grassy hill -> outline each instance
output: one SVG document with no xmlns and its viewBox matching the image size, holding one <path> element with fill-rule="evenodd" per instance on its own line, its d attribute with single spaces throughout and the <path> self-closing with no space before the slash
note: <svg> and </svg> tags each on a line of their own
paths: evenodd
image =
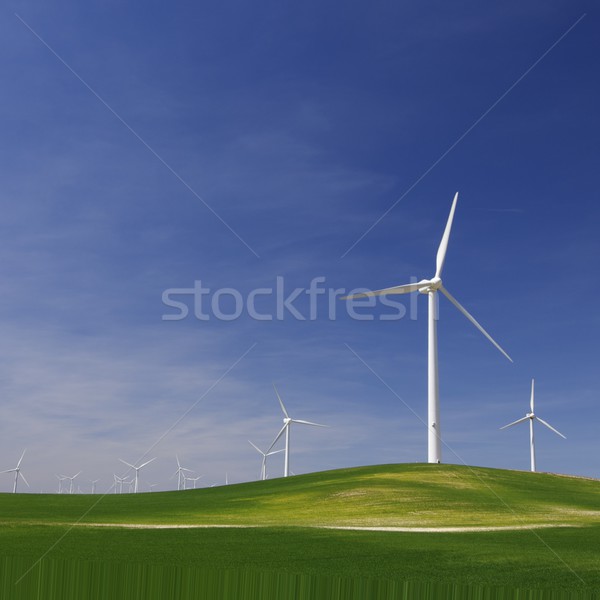
<svg viewBox="0 0 600 600">
<path fill-rule="evenodd" d="M 80 520 L 84 523 L 225 524 L 283 526 L 387 526 L 406 527 L 503 526 L 539 524 L 587 525 L 600 522 L 600 481 L 555 475 L 452 465 L 402 464 L 352 468 L 257 482 L 177 492 L 96 496 L 82 495 L 0 494 L 0 521 L 21 522 L 66 523 Z"/>
<path fill-rule="evenodd" d="M 66 598 L 61 587 L 66 581 L 100 590 L 96 596 L 74 593 L 73 597 L 157 598 L 189 596 L 136 590 L 118 595 L 122 579 L 141 582 L 151 578 L 172 586 L 196 580 L 201 588 L 216 573 L 230 573 L 223 586 L 250 576 L 270 577 L 275 590 L 284 584 L 296 589 L 300 578 L 306 578 L 307 599 L 319 597 L 309 592 L 317 583 L 345 582 L 354 590 L 369 581 L 405 584 L 485 586 L 584 593 L 591 599 L 600 585 L 600 481 L 554 475 L 449 465 L 401 464 L 338 470 L 280 479 L 188 491 L 105 496 L 13 494 L 0 494 L 0 582 L 21 581 L 0 597 L 13 599 L 35 597 L 34 589 L 55 589 L 56 598 Z M 330 530 L 321 526 L 396 527 L 521 527 L 531 525 L 550 525 L 549 529 L 461 532 L 402 532 Z M 244 525 L 248 528 L 128 529 L 114 527 L 70 526 L 74 523 L 93 524 Z M 230 598 L 298 597 L 280 593 L 247 596 L 238 590 Z M 326 593 L 325 598 L 368 598 L 361 592 L 353 595 Z M 456 591 L 441 597 L 483 597 Z M 380 598 L 417 597 L 420 592 L 402 596 L 383 594 Z M 559 598 L 521 594 L 520 598 Z M 226 598 L 218 594 L 194 597 Z"/>
</svg>

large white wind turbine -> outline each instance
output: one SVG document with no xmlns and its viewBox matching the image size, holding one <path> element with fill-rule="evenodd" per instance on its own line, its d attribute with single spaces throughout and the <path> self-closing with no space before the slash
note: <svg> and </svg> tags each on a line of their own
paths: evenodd
<svg viewBox="0 0 600 600">
<path fill-rule="evenodd" d="M 13 493 L 17 493 L 17 487 L 19 476 L 21 477 L 28 487 L 30 487 L 26 479 L 22 473 L 21 474 L 20 466 L 26 451 L 26 448 L 22 454 L 15 468 L 10 469 L 0 472 L 0 474 L 6 473 L 10 473 L 14 472 L 15 474 L 13 489 Z"/>
<path fill-rule="evenodd" d="M 266 465 L 266 461 L 267 457 L 284 451 L 283 449 L 275 451 L 268 452 L 264 452 L 261 450 L 254 444 L 249 440 L 248 441 L 256 451 L 261 454 L 262 458 L 261 467 L 261 472 L 260 476 L 261 480 L 267 480 Z"/>
<path fill-rule="evenodd" d="M 156 459 L 155 457 L 137 467 L 121 459 L 118 460 L 126 465 L 135 470 L 134 489 L 134 493 L 138 493 L 139 470 L 150 463 Z"/>
<path fill-rule="evenodd" d="M 534 380 L 532 378 L 530 404 L 530 412 L 520 419 L 502 427 L 499 429 L 504 429 L 529 420 L 530 432 L 530 449 L 531 471 L 535 473 L 536 469 L 535 447 L 534 438 L 534 421 L 537 420 L 552 431 L 564 439 L 566 439 L 566 437 L 548 423 L 539 417 L 534 412 Z"/>
<path fill-rule="evenodd" d="M 453 200 L 449 216 L 436 257 L 436 271 L 434 277 L 430 279 L 424 279 L 418 282 L 348 296 L 341 299 L 350 299 L 384 295 L 405 294 L 417 291 L 428 296 L 428 463 L 441 463 L 441 437 L 439 403 L 438 353 L 437 348 L 437 292 L 440 291 L 506 358 L 512 362 L 511 358 L 474 318 L 448 291 L 442 284 L 441 277 L 444 265 L 453 220 L 458 197 L 458 191 Z"/>
<path fill-rule="evenodd" d="M 176 457 L 178 467 L 176 471 L 171 477 L 171 478 L 177 475 L 178 479 L 178 490 L 182 490 L 182 484 L 185 477 L 185 472 L 193 473 L 192 472 L 194 471 L 187 468 L 182 467 L 179 460 L 177 454 Z"/>
<path fill-rule="evenodd" d="M 284 416 L 283 422 L 284 424 L 269 448 L 268 447 L 267 454 L 271 452 L 272 449 L 279 439 L 285 432 L 285 452 L 284 477 L 288 477 L 289 473 L 289 458 L 290 434 L 291 424 L 294 423 L 319 427 L 328 427 L 328 426 L 303 420 L 293 419 L 290 417 L 285 407 L 274 383 L 273 384 L 274 389 L 282 409 Z"/>
</svg>

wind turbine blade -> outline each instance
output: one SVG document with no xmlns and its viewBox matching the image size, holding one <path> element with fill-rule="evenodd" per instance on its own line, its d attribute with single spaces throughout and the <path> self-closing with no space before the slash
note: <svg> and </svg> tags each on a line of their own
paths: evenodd
<svg viewBox="0 0 600 600">
<path fill-rule="evenodd" d="M 131 468 L 135 469 L 134 465 L 131 464 L 119 458 L 118 460 L 124 464 L 130 467 Z"/>
<path fill-rule="evenodd" d="M 512 358 L 505 352 L 502 348 L 486 331 L 466 309 L 442 286 L 439 289 L 464 316 L 470 321 L 510 362 L 513 362 Z"/>
<path fill-rule="evenodd" d="M 138 470 L 154 461 L 157 457 L 154 457 L 141 465 L 137 468 Z"/>
<path fill-rule="evenodd" d="M 26 449 L 25 449 L 22 454 L 18 462 L 17 467 L 18 468 L 19 468 L 24 456 L 26 452 Z"/>
<path fill-rule="evenodd" d="M 355 299 L 360 298 L 384 295 L 405 294 L 417 291 L 431 283 L 431 280 L 421 280 L 421 281 L 413 283 L 390 287 L 378 290 L 354 294 L 342 297 L 341 300 Z"/>
<path fill-rule="evenodd" d="M 553 427 L 548 423 L 539 417 L 536 416 L 535 418 L 551 430 L 560 436 L 564 439 L 566 439 L 566 436 L 565 436 Z"/>
<path fill-rule="evenodd" d="M 20 470 L 19 473 L 20 476 L 28 487 L 30 487 L 25 477 Z"/>
<path fill-rule="evenodd" d="M 176 453 L 176 460 L 179 468 L 181 466 L 180 463 L 179 458 L 178 460 L 178 456 Z"/>
<path fill-rule="evenodd" d="M 70 479 L 74 479 L 82 473 L 82 471 L 80 471 L 75 475 Z"/>
<path fill-rule="evenodd" d="M 500 428 L 502 430 L 528 420 L 531 417 L 526 416 L 506 425 Z"/>
<path fill-rule="evenodd" d="M 279 453 L 284 452 L 285 449 L 281 449 L 279 450 L 270 452 L 265 454 L 265 456 L 270 456 Z"/>
<path fill-rule="evenodd" d="M 279 432 L 272 443 L 269 447 L 267 451 L 268 454 L 277 442 L 280 438 L 288 426 L 288 423 L 286 423 Z"/>
<path fill-rule="evenodd" d="M 449 216 L 437 254 L 436 259 L 436 277 L 441 277 L 448 245 L 453 220 L 458 197 L 458 191 L 454 197 Z"/>
<path fill-rule="evenodd" d="M 262 455 L 266 454 L 265 453 L 261 451 L 258 447 L 249 440 L 248 441 L 253 448 Z"/>
<path fill-rule="evenodd" d="M 274 383 L 273 382 L 273 386 L 278 399 L 281 406 L 283 412 L 286 418 L 290 418 L 288 414 L 281 398 Z"/>
<path fill-rule="evenodd" d="M 534 379 L 532 378 L 531 394 L 530 401 L 530 405 L 531 413 L 534 413 Z"/>
<path fill-rule="evenodd" d="M 302 424 L 319 427 L 322 427 L 329 428 L 329 426 L 303 420 L 300 420 L 292 419 L 292 422 Z"/>
<path fill-rule="evenodd" d="M 3 471 L 0 472 L 0 474 L 2 474 L 16 471 L 18 469 L 14 468 L 16 469 L 11 469 Z"/>
</svg>

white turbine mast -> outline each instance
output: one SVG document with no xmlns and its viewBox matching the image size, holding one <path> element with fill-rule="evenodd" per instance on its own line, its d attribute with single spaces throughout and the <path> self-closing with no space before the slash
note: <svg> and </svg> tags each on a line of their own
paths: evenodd
<svg viewBox="0 0 600 600">
<path fill-rule="evenodd" d="M 417 291 L 428 296 L 428 463 L 440 463 L 442 458 L 439 401 L 438 357 L 437 344 L 437 292 L 439 291 L 512 363 L 511 358 L 475 319 L 448 291 L 442 284 L 441 276 L 443 269 L 458 196 L 458 191 L 454 197 L 449 216 L 436 257 L 436 269 L 434 277 L 430 279 L 424 279 L 418 282 L 362 293 L 346 296 L 341 300 L 366 297 L 412 293 Z"/>
<path fill-rule="evenodd" d="M 182 467 L 179 460 L 178 455 L 176 455 L 177 466 L 177 470 L 175 472 L 171 477 L 172 478 L 176 476 L 178 477 L 178 490 L 184 489 L 183 487 L 184 483 L 185 473 L 186 472 L 192 473 L 194 471 L 187 468 Z"/>
<path fill-rule="evenodd" d="M 530 406 L 530 412 L 521 418 L 500 428 L 501 430 L 529 420 L 530 434 L 530 468 L 532 472 L 536 472 L 535 440 L 534 439 L 534 421 L 537 420 L 549 429 L 564 439 L 566 439 L 566 437 L 548 423 L 535 414 L 534 409 L 534 379 L 532 379 L 531 387 Z"/>
<path fill-rule="evenodd" d="M 196 484 L 199 479 L 203 477 L 201 476 L 196 476 L 198 477 L 190 478 L 192 477 L 187 478 L 188 480 L 193 481 L 193 489 L 196 489 Z"/>
<path fill-rule="evenodd" d="M 251 446 L 262 456 L 260 476 L 260 480 L 267 480 L 266 461 L 267 457 L 276 454 L 280 453 L 284 451 L 284 449 L 282 449 L 275 451 L 268 452 L 264 452 L 258 448 L 255 444 L 248 440 Z"/>
<path fill-rule="evenodd" d="M 114 492 L 115 494 L 120 493 L 118 494 L 122 493 L 122 486 L 125 479 L 124 477 L 122 478 L 115 474 L 113 475 L 114 479 Z"/>
<path fill-rule="evenodd" d="M 95 494 L 96 488 L 96 484 L 98 483 L 99 479 L 95 480 L 91 480 L 90 483 L 92 484 L 91 493 L 91 494 Z"/>
<path fill-rule="evenodd" d="M 273 386 L 284 415 L 283 421 L 284 425 L 268 449 L 267 454 L 271 452 L 272 449 L 279 439 L 285 432 L 285 448 L 284 477 L 288 477 L 289 473 L 290 443 L 290 431 L 292 423 L 293 423 L 318 427 L 329 427 L 326 425 L 318 424 L 313 422 L 291 418 L 288 413 L 280 396 L 274 383 Z"/>
<path fill-rule="evenodd" d="M 27 486 L 30 487 L 26 479 L 22 473 L 21 474 L 20 466 L 26 451 L 26 448 L 22 454 L 15 468 L 10 469 L 0 472 L 0 474 L 6 473 L 10 473 L 14 472 L 15 474 L 13 489 L 13 493 L 17 493 L 17 489 L 19 477 L 20 476 Z"/>
<path fill-rule="evenodd" d="M 134 493 L 138 493 L 139 471 L 145 466 L 149 464 L 157 458 L 155 457 L 138 466 L 133 465 L 121 459 L 118 460 L 135 471 L 134 484 Z"/>
<path fill-rule="evenodd" d="M 63 493 L 62 490 L 62 483 L 66 478 L 63 476 L 56 475 L 57 478 L 59 483 L 58 492 L 59 494 Z"/>
</svg>

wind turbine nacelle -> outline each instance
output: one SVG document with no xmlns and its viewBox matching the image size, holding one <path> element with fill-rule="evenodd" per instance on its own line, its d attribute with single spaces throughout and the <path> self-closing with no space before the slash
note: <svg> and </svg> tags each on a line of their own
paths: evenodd
<svg viewBox="0 0 600 600">
<path fill-rule="evenodd" d="M 424 280 L 418 283 L 423 283 L 423 287 L 418 289 L 419 293 L 427 294 L 433 291 L 437 291 L 442 285 L 442 281 L 440 277 L 435 277 L 430 280 Z"/>
</svg>

